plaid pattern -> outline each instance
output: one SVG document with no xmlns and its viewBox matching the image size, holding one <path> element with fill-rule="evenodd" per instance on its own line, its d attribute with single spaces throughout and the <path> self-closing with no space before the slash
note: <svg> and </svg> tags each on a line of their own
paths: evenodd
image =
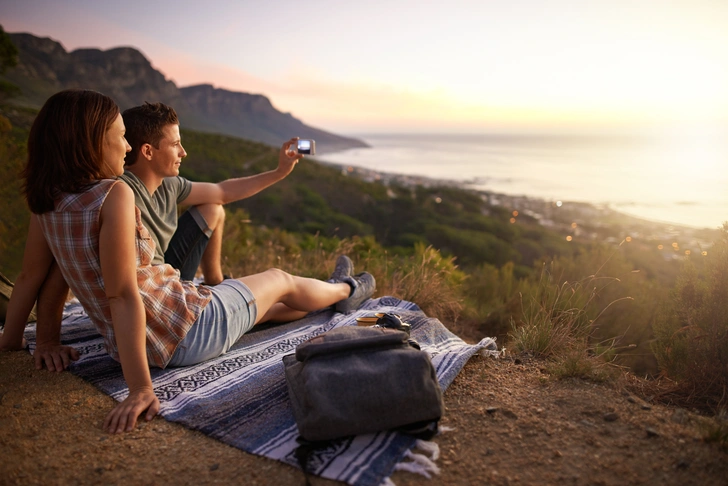
<svg viewBox="0 0 728 486">
<path fill-rule="evenodd" d="M 99 250 L 100 212 L 108 193 L 119 180 L 104 179 L 86 191 L 78 194 L 63 194 L 56 202 L 56 209 L 38 216 L 47 242 L 69 286 L 81 303 L 104 340 L 105 349 L 113 359 L 119 359 L 109 305 L 100 266 Z M 155 251 L 155 244 L 141 221 L 139 210 L 135 206 L 137 253 L 137 280 L 146 315 L 147 358 L 150 366 L 164 368 L 170 360 L 177 346 L 187 333 L 211 298 L 210 290 L 179 279 L 179 272 L 168 265 L 150 265 Z"/>
</svg>

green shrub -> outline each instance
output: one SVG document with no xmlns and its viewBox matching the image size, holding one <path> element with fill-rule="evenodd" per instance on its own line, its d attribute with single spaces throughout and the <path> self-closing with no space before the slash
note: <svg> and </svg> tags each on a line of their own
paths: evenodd
<svg viewBox="0 0 728 486">
<path fill-rule="evenodd" d="M 700 267 L 691 261 L 687 261 L 673 292 L 669 307 L 658 318 L 653 326 L 656 339 L 652 347 L 662 371 L 678 383 L 677 393 L 694 406 L 715 409 L 728 404 L 728 222 L 723 227 L 721 237 L 709 250 Z"/>
</svg>

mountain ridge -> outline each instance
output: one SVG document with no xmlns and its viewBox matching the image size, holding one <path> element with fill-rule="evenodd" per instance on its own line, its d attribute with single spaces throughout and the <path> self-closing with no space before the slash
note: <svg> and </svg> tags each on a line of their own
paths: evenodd
<svg viewBox="0 0 728 486">
<path fill-rule="evenodd" d="M 175 108 L 180 118 L 182 127 L 204 132 L 224 134 L 277 146 L 292 136 L 316 139 L 319 152 L 331 152 L 344 149 L 369 146 L 364 142 L 354 138 L 342 136 L 306 124 L 289 113 L 278 111 L 266 96 L 216 88 L 211 84 L 202 84 L 184 87 L 179 87 L 153 66 L 150 60 L 135 47 L 123 46 L 109 49 L 83 48 L 67 51 L 61 43 L 49 37 L 39 37 L 29 33 L 8 33 L 19 52 L 19 63 L 0 77 L 19 86 L 23 94 L 9 102 L 19 106 L 38 108 L 54 93 L 68 88 L 84 88 L 97 90 L 113 98 L 122 110 L 146 102 L 161 101 Z"/>
</svg>

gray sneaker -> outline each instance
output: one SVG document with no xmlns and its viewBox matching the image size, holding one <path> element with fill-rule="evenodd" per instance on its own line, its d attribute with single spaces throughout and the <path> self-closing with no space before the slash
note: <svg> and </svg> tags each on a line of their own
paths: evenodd
<svg viewBox="0 0 728 486">
<path fill-rule="evenodd" d="M 337 312 L 346 313 L 350 312 L 359 308 L 363 302 L 372 297 L 373 294 L 376 289 L 376 284 L 375 279 L 370 273 L 364 272 L 349 278 L 355 282 L 352 285 L 353 290 L 351 294 L 348 298 L 336 303 L 335 308 Z"/>
<path fill-rule="evenodd" d="M 333 272 L 327 282 L 334 283 L 349 282 L 350 278 L 354 270 L 354 266 L 353 263 L 349 257 L 345 255 L 341 255 L 337 258 L 335 268 Z"/>
</svg>

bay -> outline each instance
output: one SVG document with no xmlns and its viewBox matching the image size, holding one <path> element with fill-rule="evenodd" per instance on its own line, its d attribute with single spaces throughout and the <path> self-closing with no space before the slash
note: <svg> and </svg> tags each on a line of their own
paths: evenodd
<svg viewBox="0 0 728 486">
<path fill-rule="evenodd" d="M 708 134 L 691 135 L 685 133 L 673 136 L 589 136 L 504 134 L 492 135 L 412 134 L 365 134 L 356 136 L 370 144 L 371 148 L 349 150 L 322 155 L 316 158 L 325 162 L 368 169 L 373 171 L 425 177 L 458 182 L 464 186 L 500 194 L 528 196 L 545 200 L 583 202 L 607 206 L 615 210 L 641 218 L 699 228 L 717 228 L 728 219 L 728 144 L 727 138 Z"/>
</svg>

